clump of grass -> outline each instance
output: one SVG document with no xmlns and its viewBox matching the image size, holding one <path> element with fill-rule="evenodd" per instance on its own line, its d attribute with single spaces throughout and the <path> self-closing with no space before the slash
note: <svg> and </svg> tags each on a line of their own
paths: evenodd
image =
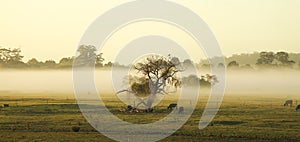
<svg viewBox="0 0 300 142">
<path fill-rule="evenodd" d="M 80 131 L 80 127 L 78 126 L 72 126 L 72 131 L 75 132 L 79 132 Z"/>
</svg>

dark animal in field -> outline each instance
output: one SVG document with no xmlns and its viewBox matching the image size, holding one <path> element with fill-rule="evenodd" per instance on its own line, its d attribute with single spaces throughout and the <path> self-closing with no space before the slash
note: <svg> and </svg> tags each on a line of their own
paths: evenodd
<svg viewBox="0 0 300 142">
<path fill-rule="evenodd" d="M 175 107 L 177 110 L 177 104 L 170 104 L 167 109 L 169 110 L 173 110 Z"/>
<path fill-rule="evenodd" d="M 148 108 L 150 109 L 146 109 L 145 112 L 149 113 L 154 111 L 154 109 L 152 108 Z"/>
<path fill-rule="evenodd" d="M 130 105 L 128 105 L 127 108 L 128 111 L 135 109 Z"/>
<path fill-rule="evenodd" d="M 4 108 L 9 107 L 9 104 L 3 104 L 3 106 Z"/>
<path fill-rule="evenodd" d="M 300 111 L 300 106 L 299 104 L 296 108 L 296 111 Z"/>
<path fill-rule="evenodd" d="M 179 114 L 183 114 L 184 112 L 184 107 L 179 107 L 179 111 L 178 112 Z"/>
<path fill-rule="evenodd" d="M 291 108 L 293 104 L 293 100 L 286 100 L 286 103 L 285 101 L 284 106 L 289 106 L 289 104 Z"/>
</svg>

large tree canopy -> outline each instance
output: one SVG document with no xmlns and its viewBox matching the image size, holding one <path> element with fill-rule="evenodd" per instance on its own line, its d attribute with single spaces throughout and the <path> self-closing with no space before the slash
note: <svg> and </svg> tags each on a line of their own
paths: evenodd
<svg viewBox="0 0 300 142">
<path fill-rule="evenodd" d="M 1 48 L 0 46 L 0 62 L 3 63 L 17 63 L 22 61 L 22 58 L 25 56 L 20 55 L 21 51 L 20 49 L 9 49 Z"/>
<path fill-rule="evenodd" d="M 144 62 L 140 62 L 133 67 L 138 71 L 138 73 L 142 74 L 142 77 L 146 77 L 148 79 L 150 90 L 152 95 L 159 94 L 167 94 L 166 87 L 168 86 L 179 87 L 180 85 L 180 80 L 176 77 L 176 73 L 177 73 L 183 70 L 181 69 L 180 68 L 180 63 L 178 59 L 178 58 L 173 57 L 168 59 L 161 56 L 152 56 L 147 58 Z"/>
<path fill-rule="evenodd" d="M 104 65 L 101 63 L 105 60 L 102 57 L 102 53 L 101 53 L 97 55 L 96 52 L 97 50 L 95 46 L 91 45 L 80 45 L 78 49 L 77 48 L 77 52 L 79 52 L 79 54 L 75 59 L 77 60 L 76 64 L 77 62 L 76 66 L 86 66 L 93 65 L 100 66 Z"/>
<path fill-rule="evenodd" d="M 118 93 L 124 92 L 124 91 L 132 93 L 138 96 L 148 96 L 148 97 L 144 99 L 140 99 L 141 102 L 138 105 L 142 104 L 148 108 L 151 108 L 154 100 L 157 94 L 161 94 L 164 95 L 175 91 L 171 89 L 171 87 L 175 89 L 181 85 L 181 81 L 177 78 L 177 73 L 181 71 L 183 71 L 181 67 L 181 64 L 178 58 L 174 57 L 168 57 L 168 58 L 161 56 L 153 55 L 134 65 L 133 69 L 137 72 L 135 77 L 134 78 L 136 79 L 131 79 L 130 88 L 126 90 L 119 91 Z"/>
<path fill-rule="evenodd" d="M 259 65 L 265 66 L 269 66 L 276 67 L 276 66 L 281 67 L 292 67 L 295 63 L 295 61 L 289 60 L 289 54 L 286 52 L 277 52 L 276 54 L 273 52 L 261 52 L 260 55 L 259 59 L 258 59 L 256 64 Z"/>
</svg>

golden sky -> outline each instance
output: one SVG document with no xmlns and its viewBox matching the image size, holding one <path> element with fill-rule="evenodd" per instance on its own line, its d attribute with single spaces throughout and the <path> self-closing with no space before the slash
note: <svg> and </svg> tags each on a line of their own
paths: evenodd
<svg viewBox="0 0 300 142">
<path fill-rule="evenodd" d="M 40 60 L 53 59 L 57 61 L 62 57 L 73 56 L 75 52 L 82 35 L 87 28 L 99 15 L 120 4 L 128 2 L 128 0 L 91 0 L 87 1 L 57 0 L 46 1 L 36 0 L 0 0 L 0 46 L 15 48 L 21 48 L 26 61 L 30 58 L 34 57 Z M 226 56 L 237 53 L 243 53 L 267 50 L 278 51 L 282 50 L 290 52 L 300 52 L 300 0 L 201 0 L 176 0 L 175 2 L 187 7 L 198 14 L 209 26 L 214 33 L 220 45 L 223 52 Z M 145 30 L 145 33 L 159 31 L 171 31 L 172 27 L 164 27 L 165 25 L 154 24 L 142 25 L 153 30 Z M 110 40 L 113 42 L 107 44 L 108 46 L 117 43 L 123 43 L 126 33 L 124 28 L 123 33 L 119 33 L 120 37 Z M 182 33 L 182 37 L 174 37 L 175 40 L 186 39 L 183 41 L 177 41 L 191 47 L 195 44 L 187 38 Z M 104 57 L 109 60 L 114 56 L 104 52 Z M 180 33 L 178 30 L 173 27 L 175 32 Z M 195 54 L 196 60 L 198 60 L 193 49 L 191 52 Z M 134 27 L 131 29 L 139 29 Z"/>
</svg>

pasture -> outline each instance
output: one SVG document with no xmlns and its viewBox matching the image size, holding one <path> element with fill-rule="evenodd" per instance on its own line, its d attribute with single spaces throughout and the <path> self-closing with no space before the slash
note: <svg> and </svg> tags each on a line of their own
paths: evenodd
<svg viewBox="0 0 300 142">
<path fill-rule="evenodd" d="M 283 107 L 285 99 L 280 97 L 263 97 L 263 95 L 251 95 L 243 96 L 226 94 L 220 110 L 210 126 L 202 130 L 198 130 L 198 124 L 208 96 L 202 95 L 200 98 L 196 109 L 188 122 L 174 134 L 162 141 L 300 141 L 300 112 L 295 111 L 296 104 L 292 107 Z M 99 141 L 103 142 L 108 141 L 112 141 L 96 131 L 93 127 L 91 127 L 83 117 L 75 102 L 74 98 L 54 97 L 21 97 L 22 93 L 10 96 L 0 95 L 0 104 L 9 104 L 9 107 L 1 108 L 0 115 L 0 141 Z M 169 104 L 174 103 L 171 99 L 165 99 L 157 106 L 155 111 L 151 113 L 136 113 L 120 112 L 119 109 L 127 106 L 114 98 L 104 98 L 106 105 L 110 110 L 114 114 L 125 121 L 138 124 L 150 123 L 159 120 L 168 114 L 167 108 Z M 72 126 L 80 126 L 80 132 L 72 132 Z"/>
</svg>

